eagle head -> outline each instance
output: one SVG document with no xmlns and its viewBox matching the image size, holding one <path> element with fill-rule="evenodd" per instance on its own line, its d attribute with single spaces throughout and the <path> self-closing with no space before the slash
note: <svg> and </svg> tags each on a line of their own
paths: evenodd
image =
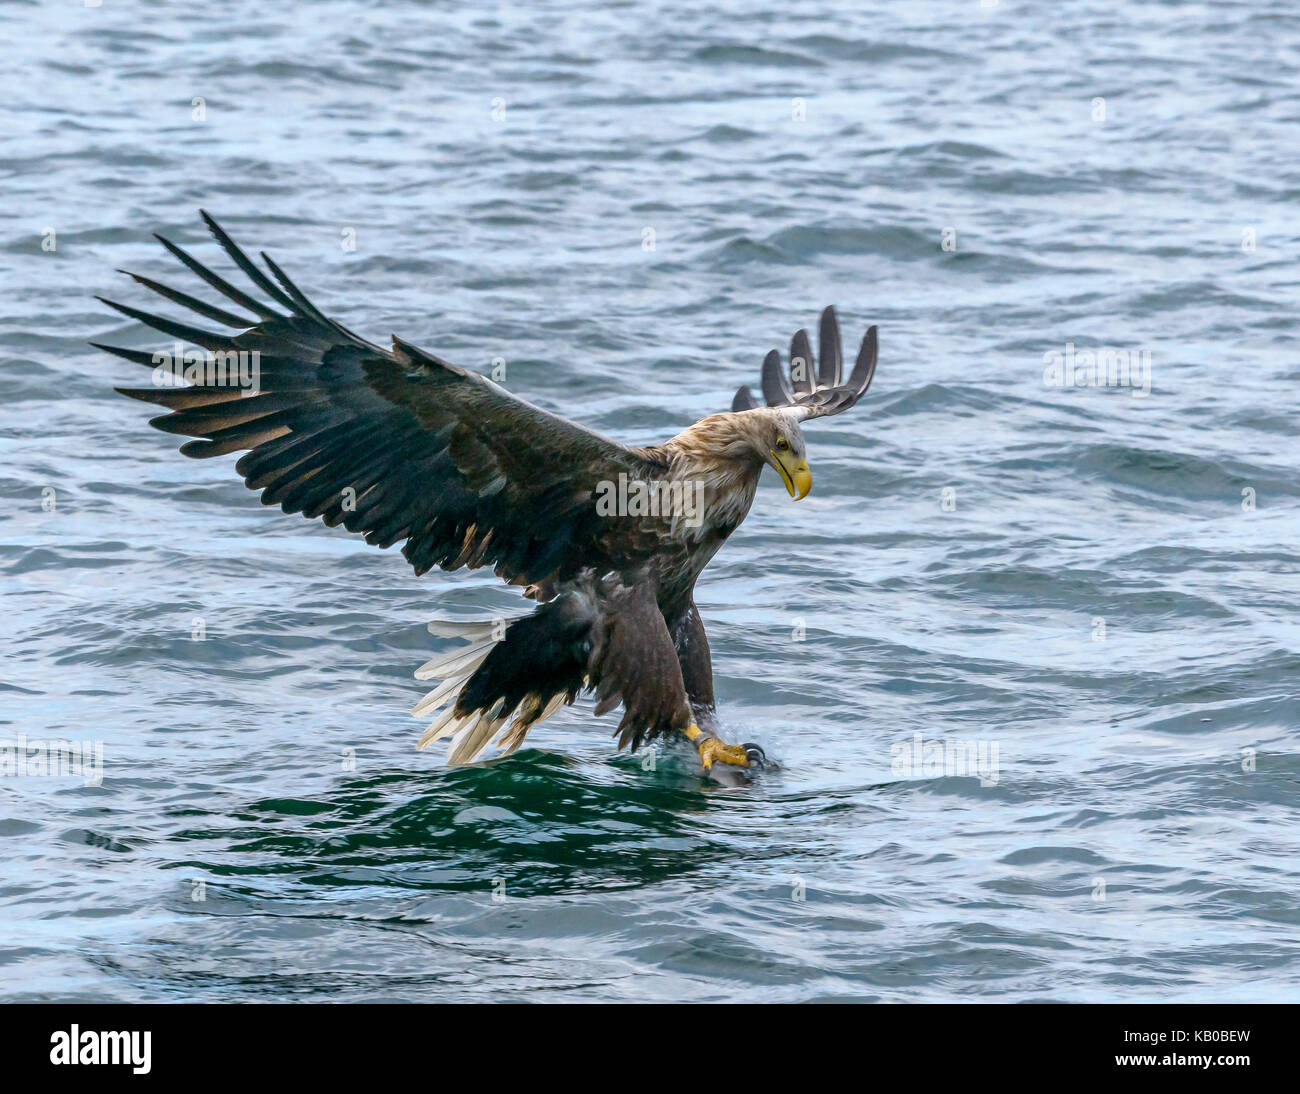
<svg viewBox="0 0 1300 1094">
<path fill-rule="evenodd" d="M 799 501 L 811 491 L 812 477 L 806 458 L 806 446 L 802 432 L 794 415 L 769 408 L 756 431 L 756 447 L 762 459 L 777 471 L 792 498 Z M 745 415 L 764 414 L 763 410 L 741 412 Z"/>
<path fill-rule="evenodd" d="M 698 465 L 720 469 L 727 466 L 751 467 L 756 471 L 766 462 L 778 472 L 792 499 L 801 499 L 811 491 L 812 478 L 806 458 L 806 444 L 798 422 L 802 412 L 795 408 L 774 408 L 764 407 L 712 415 L 702 420 L 674 439 L 672 445 Z"/>
</svg>

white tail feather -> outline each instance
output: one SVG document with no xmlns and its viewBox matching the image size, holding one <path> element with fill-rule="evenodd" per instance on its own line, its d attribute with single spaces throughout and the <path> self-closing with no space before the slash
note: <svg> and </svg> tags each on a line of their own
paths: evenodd
<svg viewBox="0 0 1300 1094">
<path fill-rule="evenodd" d="M 564 691 L 555 694 L 535 718 L 527 719 L 528 701 L 521 706 L 518 717 L 496 741 L 495 746 L 506 754 L 513 753 L 521 746 L 527 734 L 532 727 L 553 715 L 568 698 Z M 540 704 L 540 700 L 534 696 L 528 697 L 533 703 Z"/>
<path fill-rule="evenodd" d="M 468 676 L 480 665 L 490 652 L 496 642 L 488 641 L 462 649 L 457 649 L 427 662 L 414 673 L 416 679 L 447 678 L 461 675 Z"/>
<path fill-rule="evenodd" d="M 564 704 L 567 699 L 567 692 L 558 692 L 551 699 L 543 711 L 533 723 L 536 724 L 549 718 Z"/>
<path fill-rule="evenodd" d="M 498 700 L 489 711 L 480 713 L 476 720 L 462 728 L 454 737 L 450 746 L 447 761 L 451 766 L 472 762 L 489 742 L 508 716 L 500 713 L 504 700 Z"/>
<path fill-rule="evenodd" d="M 500 626 L 503 630 L 504 625 L 501 621 L 493 620 L 486 621 L 478 620 L 463 621 L 434 619 L 428 625 L 429 632 L 436 636 L 448 638 L 461 638 L 473 643 L 492 637 Z"/>
<path fill-rule="evenodd" d="M 441 706 L 451 697 L 458 692 L 471 674 L 466 674 L 462 676 L 454 676 L 447 679 L 434 690 L 426 694 L 411 711 L 412 717 L 422 717 Z"/>
<path fill-rule="evenodd" d="M 442 654 L 425 663 L 414 673 L 417 679 L 439 678 L 443 682 L 419 701 L 411 713 L 420 718 L 443 706 L 420 738 L 417 747 L 423 749 L 442 738 L 451 737 L 448 764 L 471 763 L 515 711 L 501 712 L 504 700 L 498 700 L 489 711 L 476 710 L 460 716 L 456 715 L 456 699 L 466 683 L 504 636 L 505 628 L 501 621 L 466 621 L 434 620 L 429 623 L 429 632 L 441 637 L 465 639 L 470 644 Z"/>
<path fill-rule="evenodd" d="M 496 748 L 500 750 L 503 755 L 509 755 L 518 749 L 522 744 L 531 725 L 516 719 L 509 727 L 494 743 Z"/>
<path fill-rule="evenodd" d="M 423 750 L 436 741 L 449 734 L 453 734 L 459 731 L 470 716 L 459 719 L 455 718 L 455 708 L 453 704 L 448 706 L 427 728 L 417 744 L 417 748 Z"/>
</svg>

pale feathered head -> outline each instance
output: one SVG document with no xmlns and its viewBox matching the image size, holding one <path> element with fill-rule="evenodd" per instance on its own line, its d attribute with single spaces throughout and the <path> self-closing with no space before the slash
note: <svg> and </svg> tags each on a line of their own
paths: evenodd
<svg viewBox="0 0 1300 1094">
<path fill-rule="evenodd" d="M 713 415 L 696 423 L 673 440 L 672 445 L 694 463 L 721 468 L 726 465 L 758 468 L 766 462 L 777 471 L 792 497 L 803 498 L 811 488 L 811 476 L 806 459 L 806 445 L 799 423 L 799 415 L 791 408 L 757 408 Z"/>
</svg>

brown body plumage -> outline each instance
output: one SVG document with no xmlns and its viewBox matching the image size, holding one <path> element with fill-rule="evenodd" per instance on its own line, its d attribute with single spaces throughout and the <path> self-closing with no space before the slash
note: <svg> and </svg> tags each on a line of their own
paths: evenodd
<svg viewBox="0 0 1300 1094">
<path fill-rule="evenodd" d="M 848 407 L 865 391 L 875 364 L 875 328 L 870 329 L 851 380 L 841 385 L 838 332 L 830 308 L 822 318 L 822 368 L 815 379 L 803 331 L 793 342 L 790 383 L 770 356 L 764 365 L 765 408 L 742 388 L 731 412 L 704 418 L 660 446 L 630 448 L 533 406 L 488 380 L 395 338 L 390 351 L 365 341 L 323 315 L 266 255 L 268 278 L 205 213 L 212 234 L 272 305 L 243 292 L 166 240 L 161 240 L 188 268 L 250 316 L 232 312 L 138 276 L 143 286 L 237 333 L 220 334 L 107 301 L 120 312 L 220 358 L 256 360 L 256 387 L 232 385 L 208 365 L 185 386 L 159 381 L 159 355 L 109 346 L 100 348 L 155 370 L 155 387 L 117 390 L 170 410 L 150 424 L 192 438 L 180 450 L 195 458 L 244 451 L 235 468 L 263 502 L 357 532 L 383 548 L 398 542 L 416 571 L 488 566 L 539 603 L 534 611 L 505 625 L 434 623 L 434 633 L 467 638 L 471 644 L 425 666 L 417 675 L 445 681 L 415 709 L 421 715 L 443 707 L 420 744 L 451 736 L 450 762 L 471 761 L 493 737 L 507 752 L 521 745 L 528 728 L 589 687 L 601 712 L 623 704 L 619 744 L 628 745 L 713 719 L 714 699 L 708 643 L 691 595 L 700 573 L 749 511 L 764 464 L 775 467 L 793 496 L 803 497 L 810 485 L 800 421 Z"/>
</svg>

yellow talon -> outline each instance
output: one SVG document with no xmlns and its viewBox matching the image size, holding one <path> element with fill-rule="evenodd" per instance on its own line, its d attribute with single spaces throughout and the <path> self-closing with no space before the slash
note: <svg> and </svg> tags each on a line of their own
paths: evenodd
<svg viewBox="0 0 1300 1094">
<path fill-rule="evenodd" d="M 748 767 L 750 762 L 747 751 L 742 745 L 725 744 L 716 738 L 709 737 L 698 746 L 697 750 L 700 756 L 703 768 L 707 772 L 711 770 L 712 764 L 716 761 L 735 766 Z"/>
<path fill-rule="evenodd" d="M 688 739 L 695 743 L 705 773 L 710 772 L 714 762 L 743 767 L 751 766 L 748 751 L 743 745 L 729 745 L 715 737 L 707 735 L 696 725 L 692 723 L 683 731 Z"/>
</svg>

